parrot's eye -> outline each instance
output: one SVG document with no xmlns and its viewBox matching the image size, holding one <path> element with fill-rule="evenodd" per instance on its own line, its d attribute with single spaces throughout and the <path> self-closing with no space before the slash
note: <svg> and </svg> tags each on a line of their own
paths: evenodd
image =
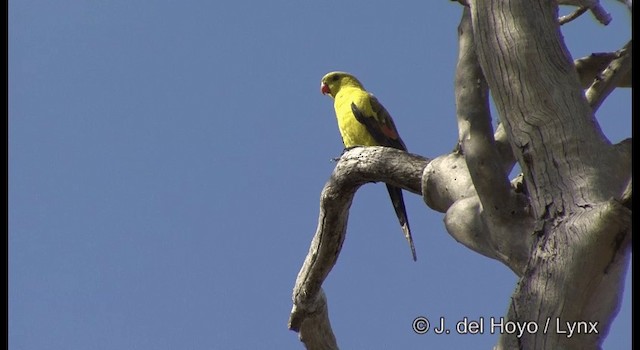
<svg viewBox="0 0 640 350">
<path fill-rule="evenodd" d="M 335 76 L 332 76 L 330 80 L 334 82 L 338 80 L 339 80 L 339 76 L 337 75 L 333 75 Z"/>
</svg>

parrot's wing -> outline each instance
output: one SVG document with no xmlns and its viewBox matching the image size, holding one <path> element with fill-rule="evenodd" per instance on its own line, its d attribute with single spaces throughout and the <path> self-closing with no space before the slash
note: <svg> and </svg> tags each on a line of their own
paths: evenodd
<svg viewBox="0 0 640 350">
<path fill-rule="evenodd" d="M 399 135 L 392 119 L 389 113 L 372 94 L 368 94 L 368 99 L 374 115 L 368 115 L 354 103 L 351 104 L 352 111 L 357 121 L 363 124 L 374 139 L 379 145 L 386 146 L 406 151 L 406 147 Z M 416 259 L 416 254 L 404 202 L 401 188 L 387 184 L 387 188 L 396 214 L 406 238 L 409 244 L 414 262 Z"/>
<path fill-rule="evenodd" d="M 369 93 L 369 99 L 374 115 L 367 115 L 354 103 L 351 104 L 352 111 L 356 119 L 365 126 L 374 139 L 381 145 L 403 150 L 408 150 L 400 137 L 393 121 L 390 115 L 383 105 L 378 101 L 376 97 Z"/>
</svg>

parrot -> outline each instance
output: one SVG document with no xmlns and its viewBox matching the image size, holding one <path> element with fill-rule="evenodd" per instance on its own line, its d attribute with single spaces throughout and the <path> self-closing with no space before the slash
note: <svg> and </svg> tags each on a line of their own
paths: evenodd
<svg viewBox="0 0 640 350">
<path fill-rule="evenodd" d="M 400 137 L 390 114 L 374 95 L 367 91 L 356 77 L 346 72 L 335 71 L 326 74 L 321 80 L 321 93 L 332 97 L 334 101 L 334 108 L 338 126 L 345 149 L 349 149 L 358 146 L 384 146 L 406 151 L 408 150 Z M 401 188 L 387 184 L 386 185 L 391 201 L 405 237 L 409 244 L 414 262 L 416 260 L 416 252 L 408 220 Z"/>
</svg>

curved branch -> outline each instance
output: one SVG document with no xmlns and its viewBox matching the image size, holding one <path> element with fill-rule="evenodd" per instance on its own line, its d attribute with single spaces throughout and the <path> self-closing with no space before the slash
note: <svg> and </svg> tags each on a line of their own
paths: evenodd
<svg viewBox="0 0 640 350">
<path fill-rule="evenodd" d="M 298 275 L 293 292 L 293 307 L 289 320 L 289 329 L 300 332 L 301 339 L 313 340 L 322 338 L 317 332 L 332 334 L 326 317 L 327 311 L 323 312 L 326 303 L 323 299 L 321 286 L 336 262 L 346 235 L 346 228 L 350 206 L 357 189 L 365 183 L 381 181 L 397 186 L 414 193 L 421 193 L 421 175 L 429 160 L 423 157 L 392 148 L 376 146 L 377 147 L 358 147 L 348 150 L 342 155 L 329 180 L 325 185 L 321 193 L 320 210 L 317 229 L 311 244 L 308 254 Z M 325 325 L 319 328 L 312 326 L 304 327 L 306 321 L 308 325 Z M 310 348 L 317 348 L 306 344 Z"/>
<path fill-rule="evenodd" d="M 305 345 L 306 349 L 329 350 L 337 350 L 338 348 L 336 339 L 332 331 L 328 314 L 328 310 L 326 298 L 324 291 L 320 289 L 313 306 L 313 312 L 308 312 L 304 314 L 304 318 L 300 319 L 303 314 L 298 312 L 295 304 L 291 312 L 291 317 L 289 321 L 289 329 L 299 332 L 299 338 Z"/>
<path fill-rule="evenodd" d="M 504 218 L 510 216 L 505 214 L 515 210 L 510 184 L 507 175 L 502 166 L 492 130 L 488 96 L 488 87 L 476 54 L 469 8 L 464 8 L 462 18 L 458 28 L 459 42 L 459 53 L 455 79 L 456 105 L 459 134 L 459 142 L 476 191 L 487 214 L 495 218 Z"/>
<path fill-rule="evenodd" d="M 581 84 L 584 89 L 589 88 L 594 81 L 594 79 L 598 79 L 601 74 L 614 59 L 620 57 L 620 51 L 615 52 L 606 52 L 594 53 L 588 56 L 574 60 L 574 64 L 579 76 Z M 621 75 L 616 87 L 629 88 L 632 86 L 631 74 Z"/>
<path fill-rule="evenodd" d="M 508 174 L 512 171 L 513 168 L 516 163 L 516 159 L 508 139 L 508 136 L 504 127 L 504 123 L 500 123 L 496 129 L 494 136 L 495 141 L 500 160 L 505 173 Z"/>
<path fill-rule="evenodd" d="M 422 177 L 422 193 L 424 202 L 432 209 L 444 214 L 456 201 L 476 195 L 464 158 L 461 153 L 455 152 L 448 154 L 437 157 L 430 162 L 425 168 Z"/>
<path fill-rule="evenodd" d="M 459 40 L 459 54 L 455 80 L 456 102 L 460 151 L 434 159 L 425 169 L 423 176 L 423 198 L 428 205 L 436 210 L 445 212 L 445 227 L 450 235 L 469 248 L 488 257 L 501 261 L 517 274 L 522 275 L 529 257 L 532 240 L 533 220 L 528 210 L 527 198 L 513 188 L 507 176 L 516 161 L 502 124 L 493 135 L 488 99 L 488 88 L 476 54 L 469 8 L 465 8 L 458 30 Z"/>
<path fill-rule="evenodd" d="M 603 25 L 607 25 L 611 22 L 612 18 L 611 16 L 600 4 L 599 0 L 559 0 L 557 4 L 563 5 L 567 5 L 576 6 L 581 8 L 583 7 L 589 9 L 592 13 L 595 18 Z"/>
<path fill-rule="evenodd" d="M 458 146 L 454 152 L 440 156 L 435 158 L 426 166 L 422 175 L 422 191 L 423 201 L 432 209 L 444 213 L 457 201 L 466 198 L 472 197 L 477 195 L 464 157 L 460 151 Z M 499 161 L 504 173 L 510 173 L 516 162 L 515 156 L 510 144 L 503 124 L 501 122 L 498 126 L 494 135 L 496 149 L 498 153 Z"/>
<path fill-rule="evenodd" d="M 611 61 L 607 68 L 602 73 L 601 77 L 595 79 L 595 80 L 587 90 L 585 93 L 587 99 L 594 112 L 595 112 L 610 93 L 618 86 L 619 82 L 625 78 L 630 78 L 631 74 L 632 58 L 632 41 L 629 41 L 622 49 L 617 52 L 617 57 Z"/>
</svg>

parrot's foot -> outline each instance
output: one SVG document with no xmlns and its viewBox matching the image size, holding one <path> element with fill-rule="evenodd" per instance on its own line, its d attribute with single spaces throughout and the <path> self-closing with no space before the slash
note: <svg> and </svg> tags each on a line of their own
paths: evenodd
<svg viewBox="0 0 640 350">
<path fill-rule="evenodd" d="M 345 147 L 343 150 L 342 154 L 346 153 L 346 152 L 358 147 L 362 147 L 360 146 L 351 146 L 349 147 Z"/>
<path fill-rule="evenodd" d="M 335 162 L 339 161 L 342 156 L 345 153 L 353 149 L 362 146 L 352 146 L 344 148 L 340 156 L 339 157 L 331 158 L 330 161 Z"/>
</svg>

